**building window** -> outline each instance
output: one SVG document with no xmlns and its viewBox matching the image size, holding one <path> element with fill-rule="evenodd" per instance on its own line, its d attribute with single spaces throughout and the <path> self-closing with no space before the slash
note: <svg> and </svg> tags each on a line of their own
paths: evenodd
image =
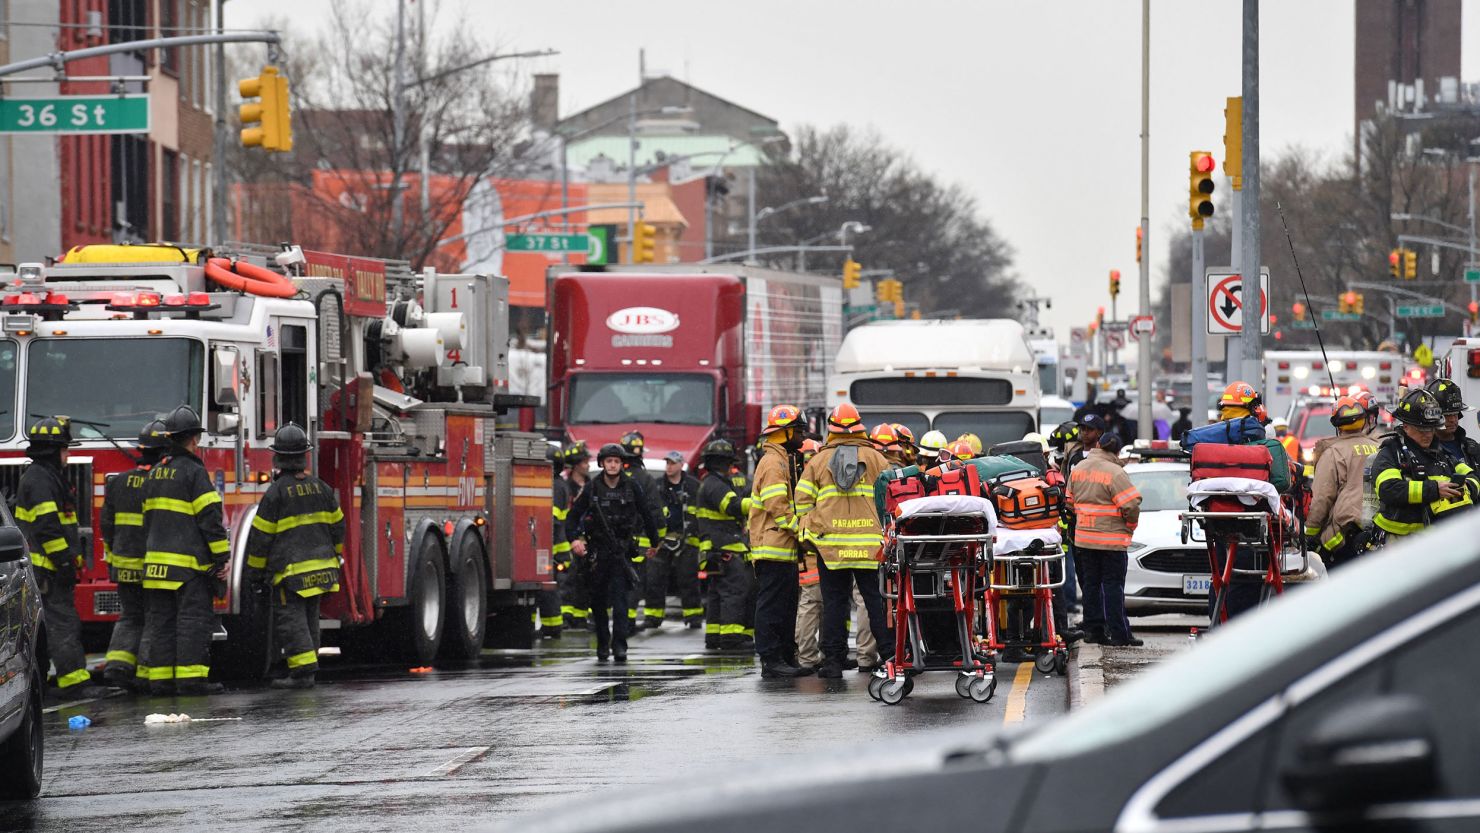
<svg viewBox="0 0 1480 833">
<path fill-rule="evenodd" d="M 147 238 L 149 209 L 148 202 L 148 144 L 145 138 L 132 135 L 110 136 L 112 161 L 111 196 L 114 208 L 114 239 L 118 242 L 138 242 Z"/>
<path fill-rule="evenodd" d="M 160 204 L 160 236 L 163 241 L 176 242 L 180 240 L 180 158 L 176 152 L 164 148 L 162 155 L 162 168 L 160 176 L 161 199 Z"/>
<path fill-rule="evenodd" d="M 178 35 L 180 10 L 179 5 L 183 0 L 161 0 L 159 37 L 173 37 Z M 161 49 L 161 68 L 169 73 L 178 77 L 181 63 L 180 47 Z"/>
<path fill-rule="evenodd" d="M 214 182 L 212 176 L 212 164 L 208 162 L 203 165 L 203 201 L 204 205 L 203 216 L 204 228 L 202 238 L 208 245 L 215 246 L 220 244 L 219 240 L 214 239 Z"/>
<path fill-rule="evenodd" d="M 146 11 L 146 0 L 109 0 L 107 13 L 110 26 L 107 32 L 112 43 L 122 43 L 146 39 L 148 29 Z M 143 54 L 139 52 L 128 53 L 139 59 L 143 59 Z"/>
</svg>

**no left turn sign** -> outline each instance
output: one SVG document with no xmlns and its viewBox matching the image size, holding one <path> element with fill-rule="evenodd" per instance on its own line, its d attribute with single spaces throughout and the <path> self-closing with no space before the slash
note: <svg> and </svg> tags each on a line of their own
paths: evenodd
<svg viewBox="0 0 1480 833">
<path fill-rule="evenodd" d="M 1240 276 L 1225 268 L 1207 269 L 1206 275 L 1207 297 L 1207 332 L 1211 335 L 1230 335 L 1239 333 L 1242 328 L 1244 304 Z M 1270 330 L 1268 298 L 1269 292 L 1269 271 L 1263 268 L 1260 275 L 1261 334 L 1268 334 Z"/>
</svg>

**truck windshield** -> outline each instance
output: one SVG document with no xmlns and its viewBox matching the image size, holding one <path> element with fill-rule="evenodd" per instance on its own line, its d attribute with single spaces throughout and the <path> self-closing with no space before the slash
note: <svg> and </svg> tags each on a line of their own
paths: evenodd
<svg viewBox="0 0 1480 833">
<path fill-rule="evenodd" d="M 619 424 L 642 423 L 696 425 L 714 424 L 714 382 L 712 377 L 700 374 L 665 374 L 585 373 L 572 376 L 568 422 L 575 424 Z"/>
<path fill-rule="evenodd" d="M 138 339 L 47 339 L 35 341 L 29 346 L 25 410 L 34 415 L 68 415 L 74 420 L 74 431 L 79 438 L 106 436 L 117 438 L 136 437 L 143 424 L 185 403 L 200 411 L 204 368 L 204 346 L 195 340 L 155 337 Z"/>
<path fill-rule="evenodd" d="M 967 432 L 977 434 L 985 448 L 998 443 L 1019 441 L 1027 434 L 1037 430 L 1036 414 L 1019 411 L 1003 411 L 999 412 L 952 412 L 940 413 L 935 417 L 933 427 L 943 433 L 949 441 Z"/>
</svg>

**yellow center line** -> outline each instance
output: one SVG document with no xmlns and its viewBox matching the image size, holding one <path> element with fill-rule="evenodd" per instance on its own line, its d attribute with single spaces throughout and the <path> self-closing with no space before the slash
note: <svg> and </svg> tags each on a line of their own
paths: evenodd
<svg viewBox="0 0 1480 833">
<path fill-rule="evenodd" d="M 1013 685 L 1006 702 L 1003 720 L 1004 725 L 1009 725 L 1023 721 L 1025 714 L 1028 690 L 1033 677 L 1034 665 L 1031 661 L 1019 664 L 1013 680 Z"/>
</svg>

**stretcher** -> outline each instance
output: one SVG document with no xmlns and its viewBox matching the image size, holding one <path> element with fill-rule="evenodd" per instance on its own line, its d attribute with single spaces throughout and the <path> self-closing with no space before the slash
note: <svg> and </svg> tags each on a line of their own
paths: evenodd
<svg viewBox="0 0 1480 833">
<path fill-rule="evenodd" d="M 1182 542 L 1206 542 L 1210 565 L 1212 604 L 1210 611 L 1210 628 L 1228 621 L 1228 594 L 1238 578 L 1260 582 L 1260 604 L 1284 592 L 1286 577 L 1305 574 L 1310 569 L 1310 559 L 1292 509 L 1270 483 L 1252 478 L 1236 477 L 1213 477 L 1192 482 L 1188 489 L 1189 510 L 1180 515 Z"/>
<path fill-rule="evenodd" d="M 1059 530 L 1055 528 L 1012 530 L 999 528 L 994 543 L 993 563 L 986 595 L 987 622 L 985 628 L 989 647 L 996 657 L 1007 648 L 1021 649 L 1033 655 L 1035 665 L 1040 672 L 1065 674 L 1067 670 L 1067 648 L 1057 631 L 1053 614 L 1053 593 L 1065 583 L 1065 555 Z"/>
</svg>

